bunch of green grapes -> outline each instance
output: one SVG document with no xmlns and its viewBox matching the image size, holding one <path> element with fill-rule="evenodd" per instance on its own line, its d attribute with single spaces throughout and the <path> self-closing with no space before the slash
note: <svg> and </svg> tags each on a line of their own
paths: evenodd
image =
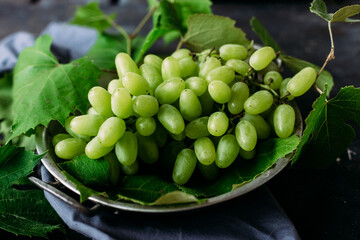
<svg viewBox="0 0 360 240">
<path fill-rule="evenodd" d="M 313 68 L 308 67 L 303 69 L 291 78 L 283 79 L 275 62 L 276 54 L 271 47 L 263 47 L 257 50 L 237 44 L 225 44 L 217 50 L 209 49 L 199 53 L 194 53 L 187 49 L 180 49 L 164 59 L 152 54 L 145 56 L 143 63 L 139 68 L 127 53 L 119 53 L 115 60 L 118 77 L 110 82 L 107 89 L 97 86 L 89 90 L 88 97 L 91 106 L 86 115 L 70 116 L 65 123 L 65 128 L 68 134 L 60 134 L 53 137 L 56 155 L 63 159 L 71 159 L 84 153 L 90 158 L 97 159 L 114 153 L 122 169 L 125 174 L 135 174 L 139 168 L 139 161 L 149 164 L 156 164 L 163 153 L 167 154 L 167 164 L 172 170 L 173 181 L 180 185 L 187 183 L 197 166 L 204 177 L 210 180 L 215 179 L 220 168 L 227 168 L 238 158 L 251 159 L 255 156 L 257 142 L 274 134 L 282 139 L 289 136 L 294 132 L 295 118 L 295 111 L 287 102 L 303 94 L 314 84 L 317 73 Z"/>
</svg>

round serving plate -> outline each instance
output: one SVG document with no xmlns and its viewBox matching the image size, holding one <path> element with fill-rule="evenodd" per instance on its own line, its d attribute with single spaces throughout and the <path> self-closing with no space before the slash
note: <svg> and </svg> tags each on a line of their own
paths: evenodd
<svg viewBox="0 0 360 240">
<path fill-rule="evenodd" d="M 187 211 L 193 209 L 197 209 L 217 204 L 243 195 L 259 187 L 268 181 L 285 168 L 290 161 L 292 154 L 278 160 L 275 165 L 251 181 L 232 191 L 218 196 L 208 198 L 204 201 L 191 203 L 187 203 L 172 205 L 154 205 L 150 206 L 146 205 L 142 205 L 135 203 L 111 200 L 106 197 L 95 195 L 88 198 L 95 203 L 108 207 L 116 209 L 137 212 L 142 212 L 161 213 Z M 75 184 L 68 180 L 56 163 L 57 156 L 56 158 L 51 141 L 54 135 L 60 132 L 61 128 L 60 124 L 54 121 L 49 124 L 49 127 L 38 127 L 35 134 L 36 148 L 39 154 L 46 153 L 46 154 L 41 161 L 45 167 L 55 179 L 67 188 L 79 195 L 80 193 L 76 188 Z M 295 132 L 299 137 L 302 135 L 303 125 L 301 114 L 296 104 L 292 102 L 296 115 Z"/>
</svg>

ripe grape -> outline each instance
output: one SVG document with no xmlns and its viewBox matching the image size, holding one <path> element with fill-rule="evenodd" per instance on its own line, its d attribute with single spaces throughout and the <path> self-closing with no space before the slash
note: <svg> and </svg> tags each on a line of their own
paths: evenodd
<svg viewBox="0 0 360 240">
<path fill-rule="evenodd" d="M 317 75 L 317 73 L 314 68 L 310 67 L 306 67 L 300 71 L 294 76 L 290 80 L 287 85 L 287 89 L 290 93 L 292 96 L 297 97 L 302 95 L 308 91 L 314 83 L 316 79 Z"/>
</svg>

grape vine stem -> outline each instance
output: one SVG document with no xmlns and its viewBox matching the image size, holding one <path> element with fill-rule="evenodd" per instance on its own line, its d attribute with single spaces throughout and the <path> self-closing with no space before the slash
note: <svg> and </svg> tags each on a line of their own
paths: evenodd
<svg viewBox="0 0 360 240">
<path fill-rule="evenodd" d="M 113 27 L 126 39 L 127 45 L 127 52 L 130 56 L 131 54 L 131 39 L 126 31 L 112 19 L 107 15 L 105 15 L 105 18 L 109 24 Z"/>
<path fill-rule="evenodd" d="M 331 21 L 328 21 L 328 29 L 331 43 L 331 47 L 330 52 L 327 57 L 324 63 L 318 73 L 316 79 L 317 79 L 325 68 L 329 61 L 335 59 L 335 49 L 333 37 L 331 25 Z M 314 84 L 314 86 L 317 92 L 319 92 L 321 94 L 324 92 L 320 89 Z"/>
<path fill-rule="evenodd" d="M 147 22 L 152 16 L 157 9 L 159 4 L 159 1 L 144 17 L 138 25 L 130 36 L 129 35 L 130 39 L 131 39 L 135 38 Z"/>
</svg>

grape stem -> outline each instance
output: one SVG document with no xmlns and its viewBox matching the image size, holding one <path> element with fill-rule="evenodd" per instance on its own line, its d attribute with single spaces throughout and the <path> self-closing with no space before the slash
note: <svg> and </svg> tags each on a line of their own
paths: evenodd
<svg viewBox="0 0 360 240">
<path fill-rule="evenodd" d="M 333 37 L 331 25 L 331 21 L 328 21 L 328 27 L 331 44 L 331 47 L 330 52 L 327 57 L 324 63 L 318 73 L 316 77 L 317 80 L 318 78 L 323 70 L 324 70 L 328 62 L 334 59 L 335 59 L 335 50 Z M 319 94 L 321 94 L 324 92 L 315 85 L 317 84 L 314 84 L 314 87 Z"/>
<path fill-rule="evenodd" d="M 125 30 L 112 19 L 107 15 L 105 15 L 105 18 L 108 23 L 113 27 L 126 39 L 127 45 L 127 52 L 130 56 L 131 54 L 131 39 Z"/>
<path fill-rule="evenodd" d="M 159 2 L 157 2 L 157 3 L 144 17 L 138 25 L 133 32 L 129 37 L 130 39 L 134 39 L 138 34 L 147 22 L 152 16 L 157 9 L 159 4 Z"/>
<path fill-rule="evenodd" d="M 265 89 L 271 92 L 274 96 L 279 97 L 278 93 L 271 88 L 267 85 L 262 84 L 252 81 L 248 81 L 251 83 L 255 85 L 260 87 L 261 88 Z"/>
</svg>

